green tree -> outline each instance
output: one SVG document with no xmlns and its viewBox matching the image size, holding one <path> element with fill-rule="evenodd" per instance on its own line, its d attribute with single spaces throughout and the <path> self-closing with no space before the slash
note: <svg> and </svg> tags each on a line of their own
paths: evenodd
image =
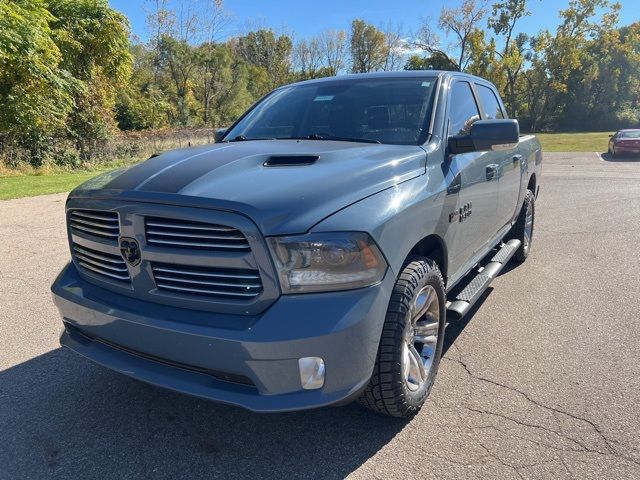
<svg viewBox="0 0 640 480">
<path fill-rule="evenodd" d="M 250 32 L 246 35 L 238 38 L 236 45 L 238 54 L 248 63 L 260 68 L 264 69 L 269 77 L 269 90 L 286 83 L 289 79 L 291 71 L 291 54 L 293 45 L 290 37 L 286 35 L 276 35 L 274 31 L 270 29 L 261 29 L 259 30 Z"/>
<path fill-rule="evenodd" d="M 350 49 L 352 64 L 352 72 L 357 73 L 364 73 L 383 69 L 389 53 L 386 36 L 382 31 L 360 19 L 355 19 L 352 23 L 350 43 Z"/>
<path fill-rule="evenodd" d="M 201 117 L 206 125 L 220 126 L 227 125 L 237 118 L 251 104 L 253 97 L 249 91 L 248 68 L 244 62 L 234 62 L 232 49 L 227 44 L 204 44 L 198 47 L 199 66 L 196 71 L 194 93 L 200 101 L 203 110 Z"/>
<path fill-rule="evenodd" d="M 163 35 L 159 41 L 158 48 L 160 56 L 157 60 L 162 71 L 165 72 L 169 80 L 174 100 L 176 115 L 176 121 L 180 126 L 185 126 L 190 123 L 193 109 L 195 106 L 191 104 L 192 98 L 192 94 L 193 76 L 196 70 L 198 64 L 198 60 L 195 49 L 185 40 L 181 40 L 169 35 Z"/>
<path fill-rule="evenodd" d="M 89 159 L 98 143 L 103 142 L 108 138 L 115 127 L 114 114 L 117 91 L 125 85 L 131 75 L 132 59 L 129 49 L 129 21 L 120 13 L 109 7 L 107 0 L 57 0 L 48 3 L 49 10 L 54 18 L 50 23 L 53 37 L 61 53 L 61 66 L 80 82 L 74 93 L 74 107 L 70 113 L 67 122 L 68 131 L 73 139 L 82 158 Z"/>
<path fill-rule="evenodd" d="M 408 59 L 404 66 L 404 70 L 442 70 L 457 71 L 457 65 L 451 61 L 451 59 L 445 54 L 441 52 L 435 52 L 428 56 L 411 55 Z"/>
<path fill-rule="evenodd" d="M 73 105 L 73 91 L 79 87 L 79 83 L 61 66 L 62 54 L 54 40 L 50 24 L 54 19 L 43 0 L 24 0 L 22 1 L 0 1 L 0 143 L 9 146 L 9 156 L 13 155 L 13 145 L 19 145 L 29 150 L 33 165 L 40 165 L 44 160 L 54 132 L 63 127 L 67 116 Z"/>
<path fill-rule="evenodd" d="M 567 9 L 560 11 L 562 21 L 553 36 L 545 30 L 531 39 L 531 67 L 523 73 L 526 84 L 526 107 L 529 127 L 534 131 L 550 127 L 568 130 L 577 130 L 587 125 L 593 125 L 593 120 L 587 118 L 590 92 L 588 78 L 594 74 L 594 63 L 598 62 L 590 53 L 590 49 L 608 32 L 615 30 L 620 6 L 607 0 L 571 0 Z"/>
<path fill-rule="evenodd" d="M 131 53 L 134 60 L 131 79 L 124 88 L 119 89 L 116 105 L 116 117 L 120 130 L 140 130 L 150 128 L 159 128 L 169 126 L 169 118 L 176 118 L 176 113 L 166 89 L 158 82 L 159 74 L 155 62 L 155 52 L 142 43 L 136 43 L 131 46 Z"/>
</svg>

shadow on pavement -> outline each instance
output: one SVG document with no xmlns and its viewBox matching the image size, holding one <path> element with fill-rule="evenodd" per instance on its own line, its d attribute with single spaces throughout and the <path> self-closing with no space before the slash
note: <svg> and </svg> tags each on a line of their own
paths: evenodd
<svg viewBox="0 0 640 480">
<path fill-rule="evenodd" d="M 309 478 L 342 479 L 378 452 L 406 426 L 408 422 L 375 414 L 356 405 L 282 414 L 259 414 L 175 393 L 138 382 L 98 366 L 68 351 L 59 348 L 0 372 L 0 435 L 3 439 L 0 449 L 1 478 L 54 478 L 58 479 L 97 478 L 102 480 L 146 477 L 154 479 L 174 478 Z M 447 328 L 444 346 L 445 353 L 459 336 L 492 291 L 490 286 L 467 315 Z"/>
<path fill-rule="evenodd" d="M 602 160 L 609 162 L 623 163 L 626 162 L 634 162 L 636 163 L 640 162 L 640 155 L 623 155 L 625 156 L 620 155 L 614 156 L 609 153 L 604 153 L 598 154 Z"/>
<path fill-rule="evenodd" d="M 240 409 L 208 402 L 149 386 L 94 365 L 76 355 L 59 348 L 4 371 L 0 373 L 0 434 L 3 440 L 0 449 L 1 478 L 98 478 L 102 479 L 149 478 L 344 478 L 388 443 L 408 423 L 370 412 L 356 405 L 285 414 L 256 414 Z"/>
<path fill-rule="evenodd" d="M 490 285 L 462 319 L 450 323 L 447 327 L 445 337 L 443 344 L 443 355 L 445 355 L 449 349 L 472 320 L 475 314 L 494 289 Z M 503 271 L 504 272 L 508 269 L 511 264 L 508 264 Z"/>
</svg>

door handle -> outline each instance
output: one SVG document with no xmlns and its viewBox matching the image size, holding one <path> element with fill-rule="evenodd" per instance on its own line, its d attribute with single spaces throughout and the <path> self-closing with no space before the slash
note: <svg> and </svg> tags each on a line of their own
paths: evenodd
<svg viewBox="0 0 640 480">
<path fill-rule="evenodd" d="M 518 154 L 517 154 L 513 156 L 513 162 L 514 164 L 521 161 L 522 159 L 522 155 Z"/>
<path fill-rule="evenodd" d="M 490 181 L 496 177 L 497 177 L 499 165 L 495 164 L 490 164 L 486 166 L 486 177 L 487 181 Z"/>
</svg>

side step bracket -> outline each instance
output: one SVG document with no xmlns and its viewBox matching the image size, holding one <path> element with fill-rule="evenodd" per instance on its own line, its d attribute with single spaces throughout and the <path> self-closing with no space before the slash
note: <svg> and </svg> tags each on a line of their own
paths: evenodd
<svg viewBox="0 0 640 480">
<path fill-rule="evenodd" d="M 513 239 L 502 245 L 498 251 L 485 266 L 477 270 L 474 276 L 464 288 L 459 292 L 454 300 L 447 303 L 447 321 L 453 321 L 461 319 L 471 308 L 481 296 L 494 279 L 498 275 L 514 254 L 521 244 L 520 240 Z"/>
</svg>

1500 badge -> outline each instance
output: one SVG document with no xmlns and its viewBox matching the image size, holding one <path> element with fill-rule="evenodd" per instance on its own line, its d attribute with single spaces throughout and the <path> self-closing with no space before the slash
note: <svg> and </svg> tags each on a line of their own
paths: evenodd
<svg viewBox="0 0 640 480">
<path fill-rule="evenodd" d="M 469 202 L 458 209 L 450 213 L 449 218 L 449 222 L 452 223 L 457 221 L 462 222 L 466 220 L 470 216 L 472 212 L 472 202 Z"/>
</svg>

